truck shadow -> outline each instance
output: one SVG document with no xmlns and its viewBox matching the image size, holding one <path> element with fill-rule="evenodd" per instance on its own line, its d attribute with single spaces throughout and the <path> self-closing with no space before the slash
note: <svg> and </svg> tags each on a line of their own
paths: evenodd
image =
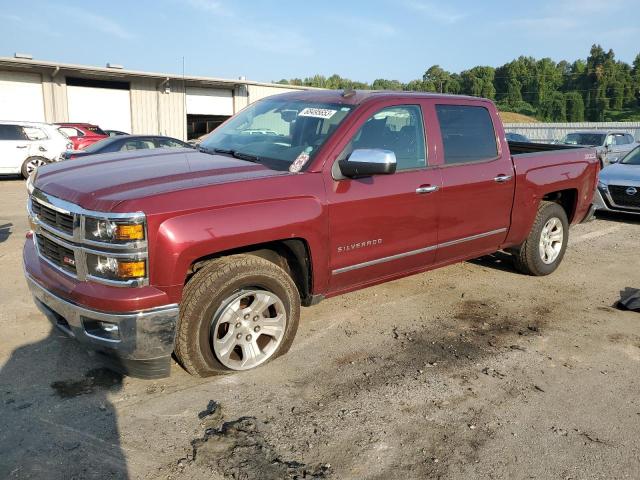
<svg viewBox="0 0 640 480">
<path fill-rule="evenodd" d="M 628 214 L 613 212 L 598 211 L 596 214 L 596 218 L 600 220 L 615 222 L 631 224 L 640 225 L 640 215 Z"/>
<path fill-rule="evenodd" d="M 0 243 L 1 243 L 7 240 L 11 234 L 11 227 L 13 227 L 13 223 L 6 223 L 8 224 L 4 224 L 0 225 Z"/>
<path fill-rule="evenodd" d="M 109 397 L 122 389 L 122 376 L 102 368 L 72 341 L 54 329 L 44 340 L 17 348 L 0 370 L 0 468 L 0 479 L 129 479 L 126 459 L 120 447 L 120 438 L 115 409 Z"/>
<path fill-rule="evenodd" d="M 515 268 L 512 257 L 510 254 L 500 251 L 495 253 L 467 261 L 470 263 L 476 265 L 490 268 L 505 272 L 508 272 L 519 275 L 519 272 Z"/>
</svg>

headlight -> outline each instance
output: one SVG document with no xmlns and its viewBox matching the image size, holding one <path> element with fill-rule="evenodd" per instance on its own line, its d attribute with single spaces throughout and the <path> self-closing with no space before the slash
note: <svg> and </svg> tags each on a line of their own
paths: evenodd
<svg viewBox="0 0 640 480">
<path fill-rule="evenodd" d="M 144 224 L 140 221 L 107 219 L 87 217 L 85 220 L 85 235 L 86 239 L 99 242 L 112 243 L 127 243 L 145 240 L 145 233 Z"/>
<path fill-rule="evenodd" d="M 117 258 L 107 255 L 88 253 L 86 254 L 87 268 L 89 275 L 102 279 L 117 281 L 125 281 L 145 278 L 147 274 L 146 269 L 146 261 L 143 259 Z"/>
<path fill-rule="evenodd" d="M 608 188 L 606 183 L 605 183 L 601 180 L 599 180 L 598 183 L 598 188 L 602 190 L 606 191 L 607 189 Z"/>
<path fill-rule="evenodd" d="M 26 186 L 29 194 L 32 194 L 34 189 L 34 184 L 37 171 L 38 170 L 34 170 L 29 176 L 26 181 Z"/>
</svg>

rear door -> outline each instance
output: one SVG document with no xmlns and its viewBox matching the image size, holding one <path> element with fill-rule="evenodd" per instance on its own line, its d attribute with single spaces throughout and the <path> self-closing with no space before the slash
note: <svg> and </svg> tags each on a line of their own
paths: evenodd
<svg viewBox="0 0 640 480">
<path fill-rule="evenodd" d="M 29 153 L 30 141 L 24 132 L 22 127 L 18 125 L 0 124 L 0 173 L 8 174 L 15 173 L 19 173 L 23 162 L 28 157 Z"/>
<path fill-rule="evenodd" d="M 437 263 L 453 261 L 497 250 L 505 238 L 509 226 L 515 186 L 513 166 L 508 149 L 498 139 L 505 137 L 501 125 L 487 103 L 470 100 L 462 101 L 457 99 L 435 101 L 433 106 L 439 127 L 440 156 L 442 184 L 438 238 Z"/>
<path fill-rule="evenodd" d="M 327 172 L 327 192 L 329 216 L 330 276 L 330 291 L 347 290 L 404 272 L 430 266 L 434 262 L 437 239 L 437 207 L 440 183 L 439 172 L 428 165 L 428 159 L 434 153 L 425 146 L 430 133 L 425 127 L 421 102 L 400 104 L 387 100 L 365 110 L 343 139 L 332 172 Z M 340 178 L 337 161 L 347 157 L 354 149 L 381 149 L 394 151 L 397 159 L 397 172 L 389 175 L 377 175 L 358 179 Z"/>
</svg>

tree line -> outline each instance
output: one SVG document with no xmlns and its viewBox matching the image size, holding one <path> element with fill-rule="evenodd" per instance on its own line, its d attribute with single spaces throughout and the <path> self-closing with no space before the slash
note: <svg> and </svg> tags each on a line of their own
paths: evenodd
<svg viewBox="0 0 640 480">
<path fill-rule="evenodd" d="M 580 59 L 573 62 L 564 61 L 556 62 L 549 58 L 538 59 L 522 56 L 497 68 L 489 66 L 477 66 L 459 73 L 450 73 L 436 64 L 427 69 L 422 78 L 403 83 L 397 80 L 377 79 L 370 84 L 351 80 L 335 74 L 331 76 L 316 75 L 302 79 L 281 80 L 276 83 L 335 89 L 361 89 L 435 92 L 485 97 L 494 100 L 500 110 L 525 114 L 544 121 L 569 122 L 585 121 L 628 120 L 640 116 L 640 52 L 631 65 L 616 59 L 613 50 L 606 51 L 599 45 L 593 45 L 586 60 Z"/>
</svg>

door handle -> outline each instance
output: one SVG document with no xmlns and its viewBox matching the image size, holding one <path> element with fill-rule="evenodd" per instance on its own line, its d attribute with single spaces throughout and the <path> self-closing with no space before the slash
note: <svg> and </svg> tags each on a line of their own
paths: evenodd
<svg viewBox="0 0 640 480">
<path fill-rule="evenodd" d="M 494 178 L 495 183 L 496 182 L 499 183 L 503 183 L 508 181 L 512 179 L 512 175 L 499 175 Z"/>
<path fill-rule="evenodd" d="M 416 193 L 419 194 L 431 193 L 436 191 L 440 188 L 436 185 L 431 185 L 433 186 L 422 186 L 416 189 Z"/>
<path fill-rule="evenodd" d="M 17 146 L 16 147 L 16 148 L 23 149 L 23 148 L 27 148 L 27 145 L 19 145 Z"/>
</svg>

